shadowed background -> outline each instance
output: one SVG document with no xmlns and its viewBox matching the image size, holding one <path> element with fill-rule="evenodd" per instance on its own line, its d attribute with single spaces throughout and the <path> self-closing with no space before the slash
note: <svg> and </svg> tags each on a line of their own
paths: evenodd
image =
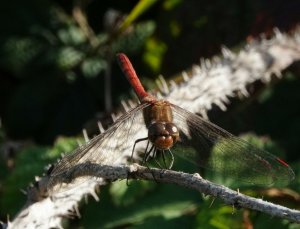
<svg viewBox="0 0 300 229">
<path fill-rule="evenodd" d="M 182 1 L 178 0 L 150 1 L 137 19 L 132 22 L 121 32 L 116 29 L 126 14 L 132 15 L 132 10 L 139 1 L 33 1 L 14 0 L 2 3 L 0 18 L 0 116 L 1 120 L 0 139 L 1 148 L 0 175 L 0 218 L 6 220 L 6 214 L 15 214 L 26 199 L 19 192 L 19 188 L 25 188 L 35 175 L 40 175 L 45 165 L 55 160 L 61 152 L 71 151 L 77 145 L 75 136 L 79 136 L 83 127 L 88 129 L 91 135 L 96 133 L 96 122 L 99 118 L 106 127 L 111 121 L 109 115 L 119 105 L 121 100 L 129 97 L 130 87 L 115 62 L 115 53 L 121 51 L 127 53 L 146 87 L 151 88 L 155 87 L 154 81 L 160 73 L 168 79 L 199 62 L 200 57 L 210 57 L 219 53 L 222 44 L 233 50 L 237 50 L 244 45 L 246 41 L 256 37 L 261 33 L 271 36 L 273 27 L 277 27 L 286 32 L 291 31 L 300 19 L 300 4 L 297 0 L 286 2 L 281 0 L 273 1 Z M 215 204 L 210 211 L 203 212 L 209 207 L 210 201 L 204 201 L 199 194 L 183 189 L 174 192 L 174 187 L 145 183 L 137 183 L 128 188 L 115 184 L 101 192 L 101 204 L 93 202 L 83 209 L 84 219 L 72 222 L 72 226 L 85 225 L 89 227 L 104 225 L 116 226 L 133 225 L 158 225 L 165 227 L 188 225 L 200 226 L 204 223 L 214 228 L 219 228 L 209 220 L 216 217 L 220 222 L 230 221 L 231 225 L 241 225 L 246 222 L 241 216 L 243 211 L 229 219 L 225 215 L 232 213 L 222 205 Z M 299 167 L 299 153 L 300 147 L 299 136 L 300 126 L 299 63 L 296 63 L 284 72 L 283 80 L 276 80 L 267 87 L 258 82 L 251 86 L 252 97 L 245 101 L 233 100 L 226 113 L 215 107 L 209 113 L 210 119 L 231 132 L 238 135 L 245 132 L 252 132 L 265 138 L 254 138 L 254 144 L 260 144 L 267 149 L 277 151 L 289 161 L 295 169 Z M 259 214 L 253 213 L 252 220 L 262 227 L 266 219 L 261 219 Z M 104 206 L 109 206 L 112 210 L 102 213 L 102 225 L 97 218 Z M 280 199 L 286 205 L 290 203 L 289 197 Z M 61 136 L 69 136 L 70 138 L 58 138 Z M 133 214 L 129 209 L 135 209 Z"/>
</svg>

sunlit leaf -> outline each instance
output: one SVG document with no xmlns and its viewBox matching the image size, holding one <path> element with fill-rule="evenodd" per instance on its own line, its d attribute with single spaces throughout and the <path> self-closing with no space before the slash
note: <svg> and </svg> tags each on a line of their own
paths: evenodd
<svg viewBox="0 0 300 229">
<path fill-rule="evenodd" d="M 148 39 L 146 45 L 146 51 L 143 57 L 144 60 L 150 67 L 154 72 L 159 72 L 160 68 L 161 68 L 162 60 L 163 56 L 167 50 L 167 45 L 163 42 L 154 38 L 150 39 Z"/>
<path fill-rule="evenodd" d="M 121 23 L 120 30 L 122 31 L 126 30 L 126 28 L 130 26 L 135 20 L 152 6 L 158 0 L 140 0 L 136 6 L 133 9 L 130 13 L 126 18 L 122 24 Z"/>
</svg>

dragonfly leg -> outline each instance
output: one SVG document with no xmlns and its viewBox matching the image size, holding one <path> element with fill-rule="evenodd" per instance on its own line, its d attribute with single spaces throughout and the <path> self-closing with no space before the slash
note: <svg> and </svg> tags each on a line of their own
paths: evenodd
<svg viewBox="0 0 300 229">
<path fill-rule="evenodd" d="M 143 163 L 151 172 L 152 176 L 154 180 L 154 181 L 158 183 L 158 182 L 155 177 L 153 172 L 151 170 L 147 162 L 148 162 L 150 156 L 152 151 L 154 151 L 153 154 L 154 156 L 156 153 L 156 149 L 154 145 L 153 144 L 148 152 L 145 152 L 144 156 Z"/>
<path fill-rule="evenodd" d="M 153 153 L 153 159 L 156 164 L 160 169 L 164 169 L 164 168 L 159 162 L 157 159 L 157 152 L 159 151 L 160 153 L 164 153 L 163 152 L 159 150 L 157 148 Z"/>
<path fill-rule="evenodd" d="M 164 167 L 162 167 L 160 163 L 159 163 L 156 158 L 155 156 L 154 160 L 159 167 L 161 168 L 160 177 L 160 179 L 166 170 L 166 169 L 170 169 L 167 167 L 167 163 L 166 162 L 164 152 L 165 154 L 164 150 L 160 150 L 160 152 L 161 152 L 164 165 Z"/>
<path fill-rule="evenodd" d="M 168 151 L 171 157 L 171 159 L 168 169 L 171 169 L 174 163 L 174 156 L 170 149 L 168 149 Z"/>
<path fill-rule="evenodd" d="M 153 158 L 153 159 L 157 165 L 160 169 L 164 169 L 162 165 L 161 167 L 161 165 L 157 159 L 155 158 Z"/>
<path fill-rule="evenodd" d="M 167 166 L 165 155 L 165 153 L 163 149 L 161 152 L 164 165 L 164 169 L 165 167 L 166 169 L 170 167 Z"/>
<path fill-rule="evenodd" d="M 145 151 L 143 160 L 143 164 L 147 164 L 146 163 L 149 159 L 150 155 L 151 157 L 151 153 L 154 149 L 155 152 L 155 147 L 156 146 L 152 145 L 149 151 L 146 151 Z M 147 150 L 148 146 L 148 144 L 146 149 Z"/>
<path fill-rule="evenodd" d="M 137 139 L 134 144 L 131 156 L 131 163 L 133 163 L 133 156 L 136 144 L 139 142 L 143 141 L 148 140 L 148 137 L 144 137 L 146 138 Z M 148 142 L 146 150 L 148 147 L 149 141 Z"/>
<path fill-rule="evenodd" d="M 148 140 L 148 137 L 145 138 L 137 139 L 134 144 L 132 151 L 131 157 L 130 160 L 132 164 L 133 162 L 133 156 L 136 144 L 139 142 L 143 141 Z M 127 174 L 126 185 L 129 186 L 129 174 Z M 149 141 L 148 141 L 146 149 L 147 150 L 149 143 Z"/>
</svg>

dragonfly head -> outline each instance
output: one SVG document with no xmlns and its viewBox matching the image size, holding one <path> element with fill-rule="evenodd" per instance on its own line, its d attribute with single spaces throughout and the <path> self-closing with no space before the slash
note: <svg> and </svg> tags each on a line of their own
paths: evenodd
<svg viewBox="0 0 300 229">
<path fill-rule="evenodd" d="M 154 122 L 148 126 L 148 135 L 149 141 L 153 143 L 158 149 L 165 150 L 169 149 L 178 141 L 179 137 L 179 131 L 177 127 L 174 123 L 158 122 Z"/>
</svg>

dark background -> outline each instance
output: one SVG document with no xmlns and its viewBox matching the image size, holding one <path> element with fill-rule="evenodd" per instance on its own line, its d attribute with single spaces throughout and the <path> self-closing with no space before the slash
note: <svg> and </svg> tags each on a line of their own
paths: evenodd
<svg viewBox="0 0 300 229">
<path fill-rule="evenodd" d="M 142 13 L 139 18 L 121 33 L 117 31 L 118 23 L 125 14 L 129 14 L 138 1 L 121 0 L 109 1 L 61 1 L 13 0 L 1 3 L 0 16 L 0 108 L 1 127 L 0 131 L 1 157 L 0 180 L 0 216 L 4 221 L 7 214 L 15 214 L 24 201 L 17 189 L 25 188 L 34 175 L 41 174 L 45 165 L 52 161 L 63 151 L 70 151 L 76 142 L 74 136 L 78 136 L 83 128 L 87 128 L 92 134 L 98 118 L 106 124 L 111 111 L 119 106 L 121 99 L 128 98 L 131 90 L 115 61 L 114 54 L 121 51 L 127 53 L 147 88 L 152 88 L 154 80 L 160 74 L 169 78 L 199 62 L 200 57 L 208 58 L 219 53 L 222 44 L 236 51 L 248 40 L 255 38 L 261 33 L 271 37 L 273 26 L 287 32 L 292 32 L 300 18 L 300 2 L 295 0 L 233 1 L 224 0 L 214 1 L 188 1 L 172 0 L 158 1 Z M 285 70 L 283 80 L 274 80 L 268 87 L 258 82 L 251 86 L 252 98 L 242 101 L 235 99 L 225 114 L 215 107 L 210 113 L 211 120 L 235 134 L 251 132 L 264 137 L 261 141 L 271 147 L 279 150 L 296 171 L 299 157 L 300 144 L 299 140 L 300 122 L 300 96 L 299 63 L 295 63 L 289 69 Z M 130 204 L 124 204 L 123 196 L 113 195 L 107 188 L 101 196 L 102 202 L 90 204 L 83 212 L 96 208 L 99 213 L 106 202 L 112 209 L 113 215 L 128 219 L 116 225 L 151 225 L 156 222 L 161 226 L 184 225 L 208 225 L 214 228 L 210 220 L 230 213 L 228 209 L 222 211 L 223 205 L 215 204 L 209 213 L 202 213 L 210 206 L 195 193 L 188 191 L 192 198 L 186 200 L 185 189 L 178 191 L 179 197 L 169 198 L 170 207 L 176 200 L 189 201 L 187 211 L 179 210 L 178 217 L 169 218 L 159 212 L 164 207 L 154 204 L 155 214 L 146 213 L 141 217 L 123 213 L 129 211 L 129 206 L 146 210 L 147 201 L 133 191 Z M 162 196 L 172 190 L 169 186 L 161 187 L 148 183 L 135 188 L 141 193 L 152 193 L 152 198 L 157 192 Z M 84 12 L 93 35 L 85 34 L 74 13 L 78 7 Z M 245 212 L 239 212 L 225 224 L 241 226 L 245 224 L 242 216 Z M 119 11 L 118 15 L 110 25 L 105 24 L 105 14 L 111 10 Z M 73 224 L 85 223 L 86 227 L 101 225 L 97 221 L 93 225 L 92 214 L 87 213 L 88 217 Z M 253 224 L 264 225 L 265 221 L 258 213 L 252 213 Z M 105 74 L 111 79 L 111 93 L 105 95 Z M 287 205 L 294 202 L 290 199 L 297 197 L 283 196 L 281 202 Z M 116 204 L 113 198 L 119 199 L 122 204 Z M 105 105 L 106 100 L 112 100 L 111 104 Z M 194 204 L 202 202 L 203 208 Z M 93 44 L 92 39 L 98 41 L 97 45 Z M 181 209 L 174 206 L 170 209 Z M 156 203 L 161 203 L 159 197 Z"/>
</svg>

